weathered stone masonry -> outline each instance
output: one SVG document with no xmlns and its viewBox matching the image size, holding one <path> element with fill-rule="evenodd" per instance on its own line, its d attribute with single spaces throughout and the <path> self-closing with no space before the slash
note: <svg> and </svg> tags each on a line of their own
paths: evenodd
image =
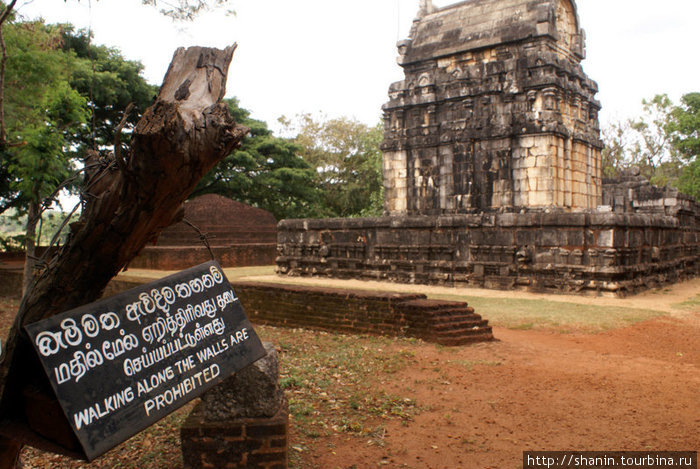
<svg viewBox="0 0 700 469">
<path fill-rule="evenodd" d="M 542 291 L 623 295 L 699 273 L 697 226 L 681 226 L 677 218 L 663 215 L 599 213 L 505 213 L 497 214 L 391 217 L 369 219 L 285 220 L 278 225 L 279 243 L 278 271 L 283 274 L 324 276 L 432 284 L 463 285 L 491 288 L 523 288 Z"/>
<path fill-rule="evenodd" d="M 354 334 L 365 334 L 420 338 L 426 341 L 446 345 L 460 345 L 493 339 L 492 327 L 465 302 L 427 299 L 426 295 L 388 292 L 380 292 L 283 285 L 235 281 L 234 289 L 253 324 L 264 324 L 287 327 L 298 327 Z M 143 281 L 115 279 L 109 285 L 105 294 L 110 295 L 132 288 Z"/>
<path fill-rule="evenodd" d="M 384 159 L 385 207 L 390 214 L 476 213 L 485 211 L 558 206 L 569 209 L 591 209 L 600 204 L 600 151 L 602 147 L 597 118 L 600 105 L 594 98 L 598 86 L 586 76 L 579 64 L 584 55 L 584 34 L 579 27 L 574 5 L 568 0 L 471 0 L 436 10 L 424 1 L 409 39 L 399 43 L 399 63 L 404 69 L 406 79 L 390 86 L 390 101 L 384 106 L 385 120 Z"/>
<path fill-rule="evenodd" d="M 405 79 L 390 86 L 390 101 L 384 106 L 385 136 L 383 144 L 386 217 L 342 220 L 283 220 L 278 226 L 278 272 L 283 274 L 378 279 L 406 282 L 622 295 L 700 273 L 700 208 L 692 199 L 673 189 L 653 187 L 636 173 L 624 173 L 618 181 L 602 181 L 596 84 L 585 76 L 580 65 L 586 43 L 573 0 L 468 0 L 436 10 L 428 0 L 423 0 L 409 39 L 399 43 L 399 62 L 405 72 Z"/>
</svg>

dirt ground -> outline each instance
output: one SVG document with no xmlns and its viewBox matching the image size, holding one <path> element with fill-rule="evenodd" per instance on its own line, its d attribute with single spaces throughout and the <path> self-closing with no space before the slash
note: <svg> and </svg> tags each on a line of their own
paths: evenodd
<svg viewBox="0 0 700 469">
<path fill-rule="evenodd" d="M 405 284 L 375 281 L 330 279 L 331 278 L 289 277 L 273 275 L 258 275 L 254 276 L 239 277 L 240 280 L 328 287 L 333 288 L 358 289 L 421 293 L 428 295 L 443 295 L 489 298 L 516 298 L 534 300 L 543 300 L 590 305 L 609 306 L 614 306 L 661 311 L 676 314 L 680 310 L 672 305 L 686 300 L 690 300 L 700 293 L 700 278 L 697 278 L 666 286 L 659 289 L 652 289 L 622 298 L 614 296 L 593 296 L 535 293 L 522 290 L 495 290 L 471 287 L 457 287 L 411 284 Z M 126 275 L 139 275 L 143 276 L 152 271 L 130 272 Z M 696 311 L 700 313 L 700 308 Z"/>
<path fill-rule="evenodd" d="M 411 468 L 522 468 L 522 451 L 533 450 L 645 451 L 660 450 L 700 451 L 700 310 L 680 312 L 670 305 L 693 297 L 700 292 L 700 282 L 695 280 L 677 285 L 661 294 L 653 291 L 625 299 L 607 298 L 577 298 L 577 302 L 656 309 L 670 314 L 623 328 L 595 334 L 562 334 L 549 331 L 494 329 L 495 342 L 454 348 L 425 344 L 412 350 L 415 354 L 415 365 L 393 376 L 378 378 L 378 385 L 387 392 L 415 399 L 421 411 L 412 422 L 386 421 L 382 445 L 340 434 L 318 444 L 303 459 L 320 468 L 406 467 Z M 481 291 L 479 295 L 513 295 L 513 292 Z M 546 299 L 573 301 L 572 297 L 547 295 Z M 524 297 L 539 298 L 544 296 L 518 293 Z M 367 282 L 359 282 L 354 288 L 368 287 Z"/>
<path fill-rule="evenodd" d="M 494 327 L 494 342 L 461 347 L 444 347 L 426 343 L 410 345 L 411 365 L 397 373 L 370 378 L 380 391 L 413 399 L 420 410 L 412 421 L 391 418 L 377 423 L 386 430 L 380 438 L 364 439 L 345 433 L 332 433 L 303 448 L 296 445 L 298 435 L 291 434 L 290 447 L 295 467 L 359 469 L 372 467 L 508 469 L 521 468 L 523 450 L 654 451 L 700 451 L 700 311 L 697 300 L 700 289 L 700 278 L 658 291 L 651 291 L 625 299 L 560 296 L 469 289 L 469 295 L 497 297 L 501 295 L 658 310 L 665 315 L 626 327 L 598 333 L 560 333 L 549 330 L 516 330 Z M 356 288 L 387 288 L 386 284 L 309 279 L 303 283 Z M 441 287 L 391 285 L 391 289 L 440 293 Z M 696 298 L 695 306 L 679 310 L 674 304 Z"/>
<path fill-rule="evenodd" d="M 315 448 L 310 460 L 322 468 L 408 467 L 413 468 L 522 468 L 522 450 L 700 450 L 700 322 L 697 317 L 655 319 L 622 329 L 599 334 L 560 334 L 536 331 L 515 331 L 496 328 L 494 332 L 499 341 L 454 349 L 427 346 L 416 349 L 416 365 L 381 384 L 386 390 L 413 398 L 422 409 L 413 422 L 403 425 L 399 422 L 387 421 L 383 447 L 359 443 L 357 438 L 338 436 Z"/>
</svg>

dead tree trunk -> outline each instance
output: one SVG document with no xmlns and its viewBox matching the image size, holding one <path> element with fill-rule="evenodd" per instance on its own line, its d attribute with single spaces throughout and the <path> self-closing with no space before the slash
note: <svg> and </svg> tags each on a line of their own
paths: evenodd
<svg viewBox="0 0 700 469">
<path fill-rule="evenodd" d="M 147 110 L 133 132 L 130 148 L 125 158 L 115 149 L 119 171 L 115 172 L 107 190 L 90 202 L 82 214 L 78 229 L 60 251 L 36 277 L 22 301 L 8 341 L 0 373 L 0 415 L 4 422 L 23 418 L 23 386 L 35 379 L 34 354 L 23 330 L 23 326 L 90 302 L 100 297 L 108 282 L 155 236 L 168 225 L 202 176 L 238 145 L 249 129 L 234 123 L 226 105 L 220 102 L 224 96 L 228 67 L 236 46 L 222 50 L 196 47 L 176 50 L 156 103 Z M 0 437 L 0 469 L 12 468 L 20 447 L 11 438 Z"/>
</svg>

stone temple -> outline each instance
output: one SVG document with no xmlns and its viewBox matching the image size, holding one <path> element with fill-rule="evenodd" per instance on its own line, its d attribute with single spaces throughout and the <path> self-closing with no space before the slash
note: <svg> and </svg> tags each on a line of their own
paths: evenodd
<svg viewBox="0 0 700 469">
<path fill-rule="evenodd" d="M 399 62 L 404 71 L 405 79 L 390 86 L 388 103 L 384 105 L 385 134 L 382 146 L 385 195 L 385 217 L 360 219 L 284 220 L 278 225 L 278 273 L 290 275 L 311 275 L 488 287 L 622 295 L 700 273 L 700 206 L 674 189 L 653 187 L 632 171 L 621 175 L 621 180 L 602 180 L 597 84 L 586 76 L 580 64 L 585 55 L 585 34 L 581 28 L 573 0 L 469 0 L 436 9 L 429 0 L 422 0 L 408 40 L 398 42 Z"/>
<path fill-rule="evenodd" d="M 472 0 L 437 10 L 428 2 L 423 2 L 409 39 L 399 43 L 399 61 L 405 72 L 405 79 L 390 86 L 390 102 L 384 106 L 386 131 L 383 147 L 386 207 L 391 214 L 477 213 L 486 211 L 557 207 L 572 210 L 595 208 L 601 201 L 601 175 L 598 115 L 600 104 L 594 99 L 598 86 L 583 73 L 580 62 L 584 57 L 584 37 L 573 4 L 568 0 Z"/>
</svg>

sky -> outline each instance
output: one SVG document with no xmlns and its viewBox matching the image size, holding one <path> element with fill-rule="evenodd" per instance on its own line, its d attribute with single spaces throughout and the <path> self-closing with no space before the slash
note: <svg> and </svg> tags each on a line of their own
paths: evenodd
<svg viewBox="0 0 700 469">
<path fill-rule="evenodd" d="M 70 22 L 78 27 L 92 29 L 96 43 L 118 48 L 127 59 L 140 61 L 145 65 L 144 75 L 149 82 L 160 85 L 175 48 L 195 45 L 224 47 L 235 42 L 238 46 L 229 73 L 227 97 L 238 97 L 242 106 L 276 130 L 277 117 L 309 113 L 331 117 L 348 116 L 372 126 L 381 120 L 381 105 L 386 102 L 389 85 L 404 78 L 397 62 L 396 42 L 407 37 L 418 7 L 418 0 L 234 0 L 235 16 L 227 16 L 220 12 L 204 14 L 192 23 L 174 23 L 151 7 L 141 5 L 139 0 L 20 0 L 18 12 L 29 19 L 41 16 L 49 23 Z M 642 99 L 666 92 L 677 102 L 682 94 L 700 90 L 700 62 L 697 58 L 700 34 L 696 19 L 700 17 L 700 0 L 577 0 L 580 24 L 586 32 L 587 57 L 582 64 L 587 75 L 599 84 L 597 99 L 602 103 L 601 124 L 639 115 Z M 456 2 L 452 0 L 433 0 L 439 8 Z"/>
</svg>

